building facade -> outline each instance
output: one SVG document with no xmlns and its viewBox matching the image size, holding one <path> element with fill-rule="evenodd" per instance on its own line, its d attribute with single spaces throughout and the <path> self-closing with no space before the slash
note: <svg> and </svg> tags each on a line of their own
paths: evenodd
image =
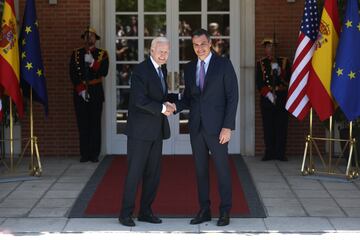
<svg viewBox="0 0 360 240">
<path fill-rule="evenodd" d="M 231 59 L 238 77 L 240 98 L 237 114 L 236 129 L 233 133 L 229 147 L 230 153 L 240 153 L 244 155 L 261 155 L 263 150 L 262 126 L 257 93 L 255 87 L 255 62 L 262 54 L 261 40 L 266 37 L 272 37 L 275 31 L 279 43 L 278 54 L 293 59 L 297 38 L 305 1 L 277 0 L 177 0 L 60 0 L 36 1 L 36 3 L 49 101 L 49 116 L 45 117 L 42 105 L 34 103 L 34 133 L 38 137 L 40 151 L 43 156 L 63 156 L 79 154 L 78 135 L 72 99 L 72 85 L 69 78 L 69 65 L 70 55 L 73 49 L 82 46 L 80 35 L 88 25 L 95 28 L 101 37 L 98 46 L 108 50 L 110 59 L 109 74 L 104 83 L 106 97 L 102 119 L 102 154 L 126 154 L 126 137 L 122 134 L 127 116 L 127 102 L 129 90 L 129 75 L 133 66 L 147 57 L 151 40 L 157 35 L 166 35 L 171 41 L 171 54 L 167 66 L 169 74 L 168 83 L 171 92 L 180 92 L 184 88 L 182 74 L 183 66 L 193 57 L 190 36 L 191 30 L 201 27 L 209 30 L 213 36 L 214 49 L 220 54 Z M 187 124 L 187 112 L 170 117 L 172 138 L 164 142 L 164 154 L 191 154 Z M 287 150 L 288 155 L 302 155 L 309 124 L 307 119 L 301 122 L 290 117 Z M 20 136 L 25 139 L 30 133 L 28 114 L 20 122 Z M 22 19 L 25 0 L 15 1 L 20 23 Z M 314 120 L 315 134 L 322 137 L 325 132 L 318 120 Z"/>
</svg>

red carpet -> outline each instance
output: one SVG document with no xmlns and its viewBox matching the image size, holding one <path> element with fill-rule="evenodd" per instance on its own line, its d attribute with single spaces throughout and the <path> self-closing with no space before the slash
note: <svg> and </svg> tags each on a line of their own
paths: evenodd
<svg viewBox="0 0 360 240">
<path fill-rule="evenodd" d="M 197 213 L 199 208 L 197 198 L 197 188 L 194 163 L 192 156 L 163 156 L 162 171 L 159 190 L 153 206 L 153 211 L 156 215 L 172 217 L 190 217 Z M 87 205 L 84 215 L 87 217 L 93 217 L 112 216 L 117 217 L 120 211 L 124 183 L 127 170 L 127 165 L 126 156 L 114 156 L 110 164 Z M 232 216 L 243 215 L 249 215 L 249 210 L 239 178 L 238 179 L 236 168 L 232 160 L 230 160 L 233 192 L 233 206 L 231 212 Z M 215 169 L 211 160 L 210 169 L 211 201 L 213 215 L 218 217 L 218 208 L 220 200 L 217 188 L 217 183 Z M 140 190 L 138 192 L 136 207 L 139 206 Z M 134 214 L 138 214 L 138 209 L 136 208 Z"/>
</svg>

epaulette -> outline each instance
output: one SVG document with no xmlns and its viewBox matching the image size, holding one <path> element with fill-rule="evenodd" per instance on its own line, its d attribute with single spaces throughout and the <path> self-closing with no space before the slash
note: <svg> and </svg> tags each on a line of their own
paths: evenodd
<svg viewBox="0 0 360 240">
<path fill-rule="evenodd" d="M 98 48 L 97 48 L 99 52 L 103 52 L 107 54 L 107 50 L 106 49 Z"/>
<path fill-rule="evenodd" d="M 75 51 L 73 52 L 81 50 L 82 48 L 83 47 L 79 48 L 76 48 L 72 51 Z"/>
<path fill-rule="evenodd" d="M 104 49 L 98 48 L 99 52 L 98 60 L 100 61 L 104 58 L 107 58 L 108 56 L 108 54 L 106 50 Z"/>
<path fill-rule="evenodd" d="M 277 58 L 281 60 L 281 62 L 280 62 L 282 66 L 280 67 L 283 69 L 287 68 L 286 67 L 286 66 L 288 59 L 287 57 L 279 57 Z"/>
</svg>

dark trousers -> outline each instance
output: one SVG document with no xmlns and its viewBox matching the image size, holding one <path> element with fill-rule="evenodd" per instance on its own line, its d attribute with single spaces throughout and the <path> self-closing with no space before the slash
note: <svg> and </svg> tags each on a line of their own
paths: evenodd
<svg viewBox="0 0 360 240">
<path fill-rule="evenodd" d="M 74 103 L 79 133 L 80 151 L 81 157 L 87 159 L 96 158 L 99 156 L 101 148 L 101 119 L 103 103 L 102 101 L 97 101 L 91 98 L 89 102 L 85 102 L 82 97 L 78 96 L 75 92 L 74 97 Z"/>
<path fill-rule="evenodd" d="M 288 122 L 288 114 L 285 108 L 286 96 L 284 95 L 280 95 L 277 97 L 277 101 L 275 105 L 271 103 L 267 98 L 261 97 L 261 103 L 260 101 L 261 109 L 264 135 L 265 149 L 265 157 L 269 159 L 282 159 L 285 157 Z"/>
<path fill-rule="evenodd" d="M 142 179 L 142 190 L 140 206 L 140 213 L 145 214 L 152 213 L 151 206 L 156 196 L 160 180 L 162 148 L 162 139 L 160 138 L 154 141 L 150 141 L 140 140 L 128 137 L 127 143 L 128 165 L 128 171 L 125 183 L 120 216 L 123 217 L 132 216 L 135 205 L 135 201 L 137 189 L 140 182 Z"/>
<path fill-rule="evenodd" d="M 231 178 L 228 159 L 228 144 L 219 144 L 219 135 L 209 135 L 203 130 L 201 130 L 197 133 L 191 133 L 190 135 L 192 150 L 195 161 L 198 189 L 198 196 L 200 208 L 205 210 L 210 208 L 209 188 L 209 150 L 211 153 L 215 164 L 218 181 L 218 189 L 220 194 L 221 202 L 219 208 L 221 214 L 225 212 L 229 213 L 232 205 L 232 193 Z"/>
</svg>

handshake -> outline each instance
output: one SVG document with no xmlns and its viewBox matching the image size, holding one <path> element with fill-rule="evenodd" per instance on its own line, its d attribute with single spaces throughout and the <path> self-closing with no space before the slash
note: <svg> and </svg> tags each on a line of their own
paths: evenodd
<svg viewBox="0 0 360 240">
<path fill-rule="evenodd" d="M 163 112 L 164 115 L 169 116 L 173 114 L 176 110 L 176 106 L 175 103 L 165 102 L 164 105 L 166 108 L 165 112 Z"/>
</svg>

